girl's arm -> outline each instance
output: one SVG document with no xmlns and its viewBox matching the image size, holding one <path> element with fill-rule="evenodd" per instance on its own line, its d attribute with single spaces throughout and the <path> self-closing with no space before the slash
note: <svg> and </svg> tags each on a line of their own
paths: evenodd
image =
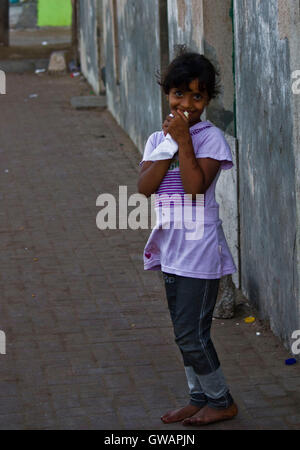
<svg viewBox="0 0 300 450">
<path fill-rule="evenodd" d="M 188 120 L 181 111 L 172 111 L 174 118 L 169 120 L 168 126 L 166 131 L 170 133 L 173 139 L 178 142 L 179 150 L 179 158 L 180 172 L 183 186 L 186 193 L 191 194 L 193 199 L 195 199 L 197 194 L 204 194 L 211 184 L 217 174 L 220 167 L 220 161 L 210 158 L 196 158 L 195 155 L 191 135 L 190 137 Z"/>
<path fill-rule="evenodd" d="M 204 194 L 209 187 L 216 176 L 220 168 L 221 162 L 217 160 L 209 158 L 200 158 L 196 159 L 191 137 L 180 143 L 179 144 L 179 160 L 182 183 L 185 191 L 193 196 L 193 198 L 196 198 L 196 194 Z"/>
<path fill-rule="evenodd" d="M 154 193 L 156 192 L 169 168 L 172 158 L 167 160 L 162 160 L 151 162 L 153 161 L 145 161 L 142 166 L 139 176 L 138 183 L 138 192 L 145 195 L 146 197 L 150 197 Z"/>
<path fill-rule="evenodd" d="M 166 159 L 168 160 L 150 161 L 145 161 L 142 166 L 139 176 L 138 185 L 138 192 L 143 194 L 147 197 L 156 192 L 170 166 L 172 159 Z M 168 134 L 167 133 L 167 129 L 169 124 L 169 115 L 164 122 L 163 127 L 164 135 Z"/>
</svg>

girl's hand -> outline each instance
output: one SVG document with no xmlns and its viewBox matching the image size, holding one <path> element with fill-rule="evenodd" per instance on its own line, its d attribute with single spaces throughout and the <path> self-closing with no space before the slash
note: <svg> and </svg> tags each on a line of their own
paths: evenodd
<svg viewBox="0 0 300 450">
<path fill-rule="evenodd" d="M 179 110 L 172 110 L 173 117 L 168 116 L 165 121 L 163 125 L 163 129 L 165 136 L 168 132 L 174 140 L 179 144 L 186 141 L 186 139 L 190 137 L 189 128 L 189 122 L 183 113 Z"/>
<path fill-rule="evenodd" d="M 168 133 L 168 131 L 169 125 L 170 123 L 173 118 L 169 115 L 168 115 L 165 120 L 163 124 L 163 129 L 165 137 Z"/>
</svg>

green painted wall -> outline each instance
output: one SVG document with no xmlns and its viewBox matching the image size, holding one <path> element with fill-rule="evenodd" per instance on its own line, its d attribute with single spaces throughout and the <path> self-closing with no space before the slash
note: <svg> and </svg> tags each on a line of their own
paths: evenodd
<svg viewBox="0 0 300 450">
<path fill-rule="evenodd" d="M 72 7 L 71 0 L 38 0 L 38 18 L 37 22 L 38 26 L 71 26 L 72 18 Z"/>
</svg>

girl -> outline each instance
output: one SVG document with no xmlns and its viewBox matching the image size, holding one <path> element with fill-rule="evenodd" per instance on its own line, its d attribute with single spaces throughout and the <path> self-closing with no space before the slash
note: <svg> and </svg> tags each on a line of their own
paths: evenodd
<svg viewBox="0 0 300 450">
<path fill-rule="evenodd" d="M 163 78 L 159 83 L 167 96 L 172 115 L 168 116 L 163 124 L 163 131 L 153 133 L 148 140 L 145 149 L 138 182 L 138 191 L 148 197 L 155 193 L 157 210 L 162 218 L 168 210 L 169 229 L 164 228 L 163 218 L 153 229 L 146 245 L 144 253 L 144 270 L 161 270 L 164 278 L 167 299 L 174 330 L 175 340 L 182 354 L 190 395 L 190 402 L 182 408 L 168 412 L 161 417 L 164 423 L 183 421 L 183 425 L 200 425 L 232 418 L 237 414 L 237 408 L 230 394 L 224 378 L 216 351 L 210 337 L 210 331 L 213 311 L 217 297 L 220 277 L 237 272 L 222 229 L 222 222 L 219 218 L 219 206 L 215 200 L 215 187 L 221 171 L 229 169 L 233 166 L 231 152 L 222 132 L 208 121 L 202 122 L 201 117 L 210 100 L 218 94 L 216 82 L 216 71 L 211 62 L 202 55 L 195 53 L 183 52 L 170 64 Z M 178 198 L 190 204 L 194 215 L 200 207 L 204 213 L 204 219 L 200 220 L 185 222 L 183 227 L 176 227 L 178 216 Z M 157 157 L 159 143 L 165 142 L 163 155 L 166 154 L 166 135 L 170 136 L 177 145 L 178 151 L 167 159 Z M 191 233 L 191 226 L 199 232 L 202 226 L 202 235 L 196 232 L 191 239 L 187 232 Z M 175 194 L 177 199 L 170 203 L 166 197 Z"/>
</svg>

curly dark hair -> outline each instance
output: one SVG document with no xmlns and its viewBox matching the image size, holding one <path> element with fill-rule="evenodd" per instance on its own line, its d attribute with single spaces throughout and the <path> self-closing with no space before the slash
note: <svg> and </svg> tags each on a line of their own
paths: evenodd
<svg viewBox="0 0 300 450">
<path fill-rule="evenodd" d="M 157 77 L 158 84 L 163 88 L 165 94 L 169 94 L 171 88 L 180 88 L 188 91 L 190 83 L 197 78 L 199 82 L 199 91 L 202 92 L 206 90 L 210 99 L 215 98 L 220 92 L 220 88 L 218 80 L 219 73 L 211 62 L 203 55 L 196 53 L 186 51 L 185 47 L 182 47 L 175 59 L 170 63 L 162 77 L 158 72 Z"/>
</svg>

